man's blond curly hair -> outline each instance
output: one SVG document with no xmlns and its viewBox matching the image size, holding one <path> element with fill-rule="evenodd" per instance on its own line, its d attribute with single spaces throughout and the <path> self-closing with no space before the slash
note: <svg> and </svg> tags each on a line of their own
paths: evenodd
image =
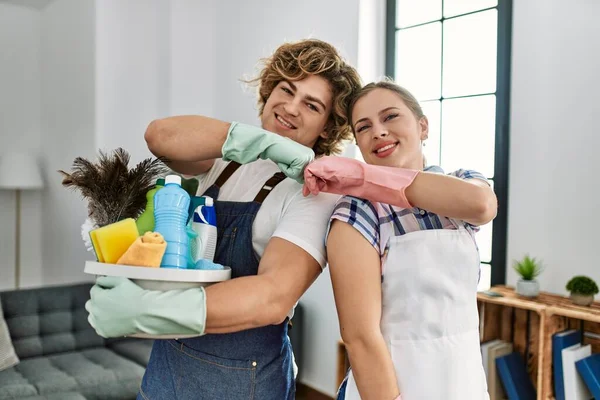
<svg viewBox="0 0 600 400">
<path fill-rule="evenodd" d="M 350 123 L 347 117 L 347 110 L 350 102 L 355 93 L 361 89 L 361 81 L 359 75 L 355 69 L 342 59 L 338 52 L 332 45 L 317 39 L 307 39 L 297 42 L 285 43 L 278 48 L 271 57 L 263 59 L 264 67 L 258 77 L 251 82 L 258 83 L 258 97 L 259 115 L 262 116 L 265 104 L 275 87 L 283 80 L 292 81 L 302 80 L 310 75 L 320 76 L 329 82 L 332 90 L 332 109 L 325 129 L 328 134 L 326 138 L 319 137 L 313 148 L 317 156 L 341 153 L 343 140 L 353 140 Z"/>
</svg>

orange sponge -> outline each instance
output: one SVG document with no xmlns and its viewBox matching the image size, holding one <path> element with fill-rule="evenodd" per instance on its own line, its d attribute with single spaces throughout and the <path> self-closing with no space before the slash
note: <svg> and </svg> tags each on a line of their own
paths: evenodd
<svg viewBox="0 0 600 400">
<path fill-rule="evenodd" d="M 120 258 L 117 262 L 117 264 L 123 265 L 149 267 L 160 267 L 163 256 L 167 246 L 166 242 L 161 234 L 156 232 L 147 232 L 141 237 L 137 238 L 134 242 Z"/>
</svg>

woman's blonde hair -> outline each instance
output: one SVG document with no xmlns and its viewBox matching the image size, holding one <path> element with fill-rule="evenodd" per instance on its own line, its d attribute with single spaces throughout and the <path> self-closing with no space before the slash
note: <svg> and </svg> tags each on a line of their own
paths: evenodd
<svg viewBox="0 0 600 400">
<path fill-rule="evenodd" d="M 298 42 L 286 43 L 279 47 L 270 58 L 263 59 L 264 67 L 258 77 L 248 82 L 258 83 L 258 97 L 259 115 L 262 115 L 265 104 L 275 87 L 283 80 L 292 81 L 301 80 L 311 75 L 320 76 L 329 82 L 332 92 L 332 111 L 326 126 L 327 138 L 319 137 L 313 148 L 316 155 L 328 155 L 340 153 L 342 149 L 343 141 L 352 139 L 352 133 L 349 119 L 347 117 L 347 109 L 352 98 L 361 87 L 361 83 L 359 75 L 355 69 L 342 59 L 338 52 L 332 45 L 317 39 L 307 39 Z"/>
<path fill-rule="evenodd" d="M 352 112 L 357 101 L 369 93 L 376 89 L 387 89 L 397 94 L 411 111 L 413 113 L 417 120 L 419 120 L 425 116 L 419 103 L 412 93 L 405 88 L 397 84 L 387 77 L 386 79 L 376 82 L 372 82 L 366 85 L 356 93 L 350 102 L 347 111 L 348 119 L 352 125 Z"/>
</svg>

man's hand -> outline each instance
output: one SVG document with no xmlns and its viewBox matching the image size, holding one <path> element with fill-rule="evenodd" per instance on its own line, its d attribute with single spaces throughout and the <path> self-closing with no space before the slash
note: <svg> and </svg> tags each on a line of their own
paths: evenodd
<svg viewBox="0 0 600 400">
<path fill-rule="evenodd" d="M 284 174 L 300 183 L 304 182 L 303 174 L 305 166 L 313 160 L 315 156 L 313 150 L 290 139 L 254 126 L 233 122 L 230 127 L 228 133 L 227 138 L 222 148 L 223 159 L 227 161 L 234 161 L 243 164 L 255 161 L 259 158 L 264 159 L 269 159 L 275 162 Z"/>
<path fill-rule="evenodd" d="M 203 288 L 196 288 L 184 290 L 159 291 L 145 290 L 126 278 L 118 277 L 99 277 L 90 292 L 91 298 L 84 306 L 89 313 L 88 321 L 100 336 L 107 338 L 130 335 L 136 333 L 143 333 L 155 335 L 162 334 L 203 334 L 206 315 L 205 293 Z"/>
</svg>

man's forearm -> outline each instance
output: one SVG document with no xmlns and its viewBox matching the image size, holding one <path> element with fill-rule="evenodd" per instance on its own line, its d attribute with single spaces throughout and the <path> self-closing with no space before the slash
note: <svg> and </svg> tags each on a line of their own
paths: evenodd
<svg viewBox="0 0 600 400">
<path fill-rule="evenodd" d="M 230 123 L 202 116 L 176 116 L 157 120 L 151 122 L 146 130 L 145 137 L 149 150 L 158 157 L 163 157 L 174 162 L 197 162 L 211 160 L 222 157 L 221 149 L 227 137 Z"/>
<path fill-rule="evenodd" d="M 280 303 L 276 297 L 274 288 L 269 279 L 264 276 L 258 275 L 238 278 L 215 284 L 206 288 L 206 306 L 207 312 L 205 333 L 230 333 L 279 323 L 282 315 Z"/>
</svg>

